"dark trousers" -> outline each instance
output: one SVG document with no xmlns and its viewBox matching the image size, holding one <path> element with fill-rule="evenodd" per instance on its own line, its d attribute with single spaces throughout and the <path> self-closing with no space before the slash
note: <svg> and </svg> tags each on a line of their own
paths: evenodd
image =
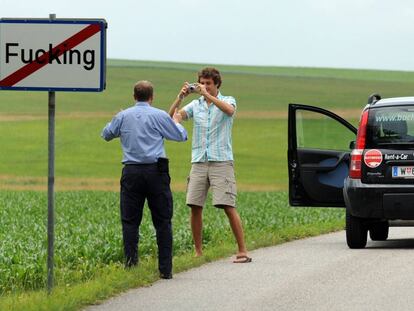
<svg viewBox="0 0 414 311">
<path fill-rule="evenodd" d="M 127 165 L 123 168 L 121 180 L 121 186 L 120 205 L 124 247 L 126 266 L 132 266 L 137 264 L 138 258 L 139 227 L 142 219 L 143 209 L 146 198 L 151 212 L 152 221 L 155 228 L 158 248 L 158 252 L 159 272 L 166 274 L 171 273 L 172 269 L 172 228 L 171 221 L 173 214 L 173 202 L 170 187 L 170 177 L 168 171 L 161 171 L 156 164 L 145 164 L 141 165 Z"/>
</svg>

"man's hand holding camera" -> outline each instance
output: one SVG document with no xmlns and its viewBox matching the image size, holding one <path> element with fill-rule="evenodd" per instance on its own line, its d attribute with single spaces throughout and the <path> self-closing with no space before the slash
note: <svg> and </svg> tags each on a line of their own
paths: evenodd
<svg viewBox="0 0 414 311">
<path fill-rule="evenodd" d="M 190 84 L 187 82 L 185 82 L 179 93 L 177 97 L 179 100 L 183 100 L 185 97 L 189 95 L 189 88 Z"/>
<path fill-rule="evenodd" d="M 203 96 L 206 96 L 208 93 L 207 89 L 206 91 L 206 86 L 202 84 L 198 83 L 194 83 L 195 87 L 195 92 Z"/>
<path fill-rule="evenodd" d="M 187 116 L 184 110 L 178 110 L 179 107 L 183 99 L 189 95 L 191 93 L 193 93 L 195 88 L 194 85 L 187 82 L 185 82 L 180 91 L 176 99 L 170 108 L 169 112 L 168 112 L 171 117 L 176 123 L 178 120 L 179 124 L 183 119 L 187 119 Z"/>
</svg>

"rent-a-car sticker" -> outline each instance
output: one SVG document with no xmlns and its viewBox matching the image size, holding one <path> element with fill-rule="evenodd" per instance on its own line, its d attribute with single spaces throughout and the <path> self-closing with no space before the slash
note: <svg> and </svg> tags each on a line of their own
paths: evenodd
<svg viewBox="0 0 414 311">
<path fill-rule="evenodd" d="M 385 160 L 407 160 L 408 158 L 408 154 L 403 154 L 404 153 L 400 154 L 385 154 L 384 156 Z"/>
<path fill-rule="evenodd" d="M 379 166 L 382 162 L 383 159 L 381 151 L 376 149 L 371 149 L 366 152 L 364 156 L 364 163 L 370 168 L 375 168 Z"/>
</svg>

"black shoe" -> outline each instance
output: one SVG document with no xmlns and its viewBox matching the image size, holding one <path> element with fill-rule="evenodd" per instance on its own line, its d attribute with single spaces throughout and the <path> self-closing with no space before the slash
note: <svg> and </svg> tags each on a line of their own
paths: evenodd
<svg viewBox="0 0 414 311">
<path fill-rule="evenodd" d="M 160 278 L 165 279 L 172 279 L 173 277 L 172 278 L 172 273 L 160 273 Z"/>
</svg>

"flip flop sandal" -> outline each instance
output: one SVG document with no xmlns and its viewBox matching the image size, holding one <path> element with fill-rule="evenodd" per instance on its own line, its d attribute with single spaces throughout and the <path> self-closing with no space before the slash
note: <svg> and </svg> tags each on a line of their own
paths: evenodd
<svg viewBox="0 0 414 311">
<path fill-rule="evenodd" d="M 233 261 L 233 263 L 248 263 L 252 262 L 252 258 L 247 256 L 248 255 L 244 255 L 240 256 L 236 256 L 236 260 Z M 240 260 L 241 259 L 243 260 Z"/>
</svg>

